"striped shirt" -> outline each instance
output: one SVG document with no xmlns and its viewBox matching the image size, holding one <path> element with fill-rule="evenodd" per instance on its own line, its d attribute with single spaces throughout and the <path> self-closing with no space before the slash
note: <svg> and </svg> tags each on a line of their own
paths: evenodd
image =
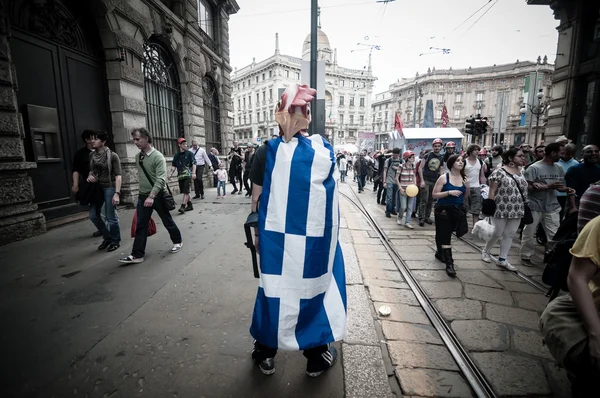
<svg viewBox="0 0 600 398">
<path fill-rule="evenodd" d="M 399 176 L 400 186 L 404 188 L 407 186 L 415 183 L 416 176 L 415 175 L 415 168 L 414 164 L 412 165 L 405 164 L 400 166 L 400 174 Z"/>
<path fill-rule="evenodd" d="M 595 185 L 591 185 L 585 192 L 582 196 L 580 200 L 578 215 L 578 234 L 588 222 L 600 214 L 600 182 Z"/>
</svg>

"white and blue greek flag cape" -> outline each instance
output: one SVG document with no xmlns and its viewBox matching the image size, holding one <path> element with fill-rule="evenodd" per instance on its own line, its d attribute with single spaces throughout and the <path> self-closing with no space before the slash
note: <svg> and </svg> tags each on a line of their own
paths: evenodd
<svg viewBox="0 0 600 398">
<path fill-rule="evenodd" d="M 290 350 L 303 350 L 340 340 L 346 332 L 346 293 L 343 255 L 338 241 L 339 225 L 339 213 L 337 183 L 334 152 L 330 144 L 319 135 L 308 137 L 298 134 L 286 144 L 280 137 L 268 141 L 263 189 L 259 205 L 259 226 L 260 280 L 250 332 L 257 341 L 269 347 Z"/>
</svg>

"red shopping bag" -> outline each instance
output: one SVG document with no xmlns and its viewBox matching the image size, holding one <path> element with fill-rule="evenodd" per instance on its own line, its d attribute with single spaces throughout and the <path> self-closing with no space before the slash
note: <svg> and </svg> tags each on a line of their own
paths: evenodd
<svg viewBox="0 0 600 398">
<path fill-rule="evenodd" d="M 151 217 L 149 221 L 147 229 L 148 229 L 148 236 L 151 236 L 157 233 L 157 227 L 155 222 Z M 135 237 L 137 221 L 137 211 L 135 211 L 133 219 L 131 229 L 131 238 Z"/>
</svg>

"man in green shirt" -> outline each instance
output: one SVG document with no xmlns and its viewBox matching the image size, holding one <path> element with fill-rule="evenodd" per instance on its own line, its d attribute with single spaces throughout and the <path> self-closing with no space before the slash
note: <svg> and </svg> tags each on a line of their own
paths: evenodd
<svg viewBox="0 0 600 398">
<path fill-rule="evenodd" d="M 132 250 L 130 255 L 119 260 L 122 264 L 143 263 L 148 232 L 147 228 L 154 209 L 161 219 L 164 226 L 167 230 L 173 243 L 171 253 L 179 252 L 182 247 L 182 236 L 162 198 L 162 193 L 166 183 L 166 162 L 162 153 L 151 146 L 152 138 L 148 130 L 144 128 L 135 128 L 131 134 L 134 144 L 141 150 L 135 157 L 138 168 L 139 182 L 139 193 L 136 211 L 137 215 L 136 232 Z"/>
</svg>

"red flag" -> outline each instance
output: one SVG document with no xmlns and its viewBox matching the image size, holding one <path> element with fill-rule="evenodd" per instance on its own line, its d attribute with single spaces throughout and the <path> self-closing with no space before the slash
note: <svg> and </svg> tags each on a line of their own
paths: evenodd
<svg viewBox="0 0 600 398">
<path fill-rule="evenodd" d="M 448 126 L 449 122 L 448 112 L 445 104 L 444 104 L 441 117 L 442 123 L 442 127 L 445 128 Z"/>
<path fill-rule="evenodd" d="M 403 124 L 397 112 L 395 115 L 395 119 L 394 130 L 396 130 L 399 134 L 400 137 L 403 137 Z"/>
</svg>

